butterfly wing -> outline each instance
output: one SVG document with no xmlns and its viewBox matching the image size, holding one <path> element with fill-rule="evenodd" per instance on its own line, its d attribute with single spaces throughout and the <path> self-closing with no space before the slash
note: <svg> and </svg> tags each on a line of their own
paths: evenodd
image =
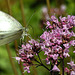
<svg viewBox="0 0 75 75">
<path fill-rule="evenodd" d="M 0 45 L 2 45 L 10 42 L 20 37 L 23 31 L 23 28 L 21 24 L 15 19 L 11 16 L 1 11 L 0 12 Z"/>
<path fill-rule="evenodd" d="M 21 37 L 21 36 L 23 32 L 23 30 L 21 30 L 14 32 L 6 34 L 8 35 L 3 34 L 5 33 L 1 34 L 0 39 L 0 45 L 6 44 L 11 42 Z"/>
<path fill-rule="evenodd" d="M 11 16 L 1 11 L 0 12 L 0 31 L 15 31 L 19 30 L 23 28 L 21 24 L 15 19 Z"/>
</svg>

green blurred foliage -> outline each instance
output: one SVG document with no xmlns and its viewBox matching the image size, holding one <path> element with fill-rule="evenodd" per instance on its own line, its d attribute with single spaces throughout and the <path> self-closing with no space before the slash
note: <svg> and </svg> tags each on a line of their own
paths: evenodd
<svg viewBox="0 0 75 75">
<path fill-rule="evenodd" d="M 42 13 L 41 8 L 44 6 L 46 6 L 46 0 L 23 0 L 24 7 L 24 11 L 26 22 L 26 24 L 28 24 L 27 26 L 29 29 L 29 33 L 32 37 L 32 38 L 36 39 L 43 33 L 43 29 L 41 29 L 40 22 L 40 21 L 42 17 Z M 5 46 L 0 46 L 0 75 L 14 75 L 9 59 L 7 51 Z M 59 7 L 61 3 L 62 4 L 65 4 L 67 8 L 66 13 L 70 15 L 75 15 L 75 9 L 74 11 L 75 7 L 74 0 L 65 0 L 58 2 L 60 0 L 49 0 L 51 1 L 50 3 L 51 7 Z M 10 0 L 11 2 L 11 9 L 13 17 L 16 19 L 23 25 L 21 13 L 19 0 Z M 28 74 L 27 73 L 26 71 L 25 75 L 51 75 L 49 73 L 45 68 L 41 67 L 35 68 L 36 67 L 31 67 L 31 72 L 32 73 Z M 0 0 L 0 10 L 5 11 L 3 12 L 8 12 L 7 9 L 7 7 L 6 0 Z M 15 57 L 16 56 L 15 51 L 14 43 L 12 43 L 10 44 L 10 48 L 12 55 L 12 57 Z M 17 61 L 13 58 L 12 58 L 16 65 L 17 70 L 19 75 L 21 75 Z M 71 47 L 70 49 L 70 53 L 74 60 L 75 55 L 73 53 L 72 55 L 72 50 L 75 48 Z M 43 53 L 44 55 L 43 51 L 41 54 L 40 52 L 41 58 L 42 59 L 45 59 L 46 56 L 43 57 Z M 33 16 L 30 21 L 30 18 L 33 14 Z M 46 65 L 44 60 L 43 61 L 45 65 Z M 29 21 L 29 25 L 28 22 L 28 20 Z M 46 66 L 48 67 L 49 67 L 51 66 Z M 67 63 L 67 60 L 66 61 Z M 66 66 L 66 63 L 65 64 Z"/>
<path fill-rule="evenodd" d="M 75 15 L 75 0 L 66 0 L 67 8 L 67 13 L 71 15 Z"/>
</svg>

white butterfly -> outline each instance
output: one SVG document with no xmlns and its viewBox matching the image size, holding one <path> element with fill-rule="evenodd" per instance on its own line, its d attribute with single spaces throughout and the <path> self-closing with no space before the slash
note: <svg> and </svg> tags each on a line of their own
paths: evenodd
<svg viewBox="0 0 75 75">
<path fill-rule="evenodd" d="M 0 45 L 3 45 L 8 43 L 16 39 L 20 38 L 23 32 L 24 27 L 15 19 L 11 16 L 1 11 L 0 12 Z"/>
</svg>

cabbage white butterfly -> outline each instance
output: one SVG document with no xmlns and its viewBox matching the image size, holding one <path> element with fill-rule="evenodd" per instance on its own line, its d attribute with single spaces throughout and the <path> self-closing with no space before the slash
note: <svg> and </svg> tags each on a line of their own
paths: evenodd
<svg viewBox="0 0 75 75">
<path fill-rule="evenodd" d="M 18 21 L 11 16 L 1 11 L 0 12 L 0 45 L 6 44 L 10 42 L 15 40 L 16 39 L 20 38 L 23 32 L 23 28 L 24 28 Z"/>
</svg>

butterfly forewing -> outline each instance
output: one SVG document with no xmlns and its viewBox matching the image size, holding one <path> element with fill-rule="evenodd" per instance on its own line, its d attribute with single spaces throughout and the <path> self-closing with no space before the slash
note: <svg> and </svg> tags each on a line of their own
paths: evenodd
<svg viewBox="0 0 75 75">
<path fill-rule="evenodd" d="M 20 38 L 23 32 L 23 28 L 21 24 L 11 16 L 1 11 L 0 12 L 0 45 L 2 45 L 10 42 L 18 38 Z"/>
</svg>

